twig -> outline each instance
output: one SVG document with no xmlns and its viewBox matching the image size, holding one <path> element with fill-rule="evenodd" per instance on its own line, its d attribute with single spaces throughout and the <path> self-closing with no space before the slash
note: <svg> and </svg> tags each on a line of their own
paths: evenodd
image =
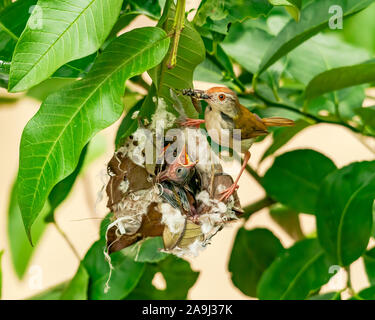
<svg viewBox="0 0 375 320">
<path fill-rule="evenodd" d="M 256 171 L 248 164 L 246 167 L 246 171 L 262 186 L 262 182 L 261 181 L 262 179 Z"/>
<path fill-rule="evenodd" d="M 252 204 L 245 207 L 244 209 L 244 213 L 242 217 L 243 218 L 246 220 L 252 215 L 257 212 L 276 203 L 276 201 L 271 198 L 267 196 L 266 197 L 253 203 Z"/>
<path fill-rule="evenodd" d="M 272 101 L 261 95 L 257 90 L 257 76 L 254 76 L 253 81 L 254 96 L 262 101 L 267 105 L 276 107 L 291 111 L 301 115 L 312 120 L 316 123 L 323 123 L 339 125 L 343 126 L 347 128 L 356 133 L 359 133 L 366 136 L 375 137 L 375 136 L 369 133 L 362 132 L 362 130 L 352 126 L 349 124 L 345 122 L 339 122 L 326 119 L 323 119 L 313 115 L 305 112 L 294 107 L 283 103 L 277 102 Z"/>
<path fill-rule="evenodd" d="M 182 31 L 184 27 L 185 15 L 185 4 L 186 0 L 178 0 L 177 5 L 174 22 L 172 27 L 172 31 L 174 36 L 172 47 L 168 64 L 167 63 L 168 69 L 171 69 L 175 67 L 177 62 L 177 54 L 180 36 Z"/>
<path fill-rule="evenodd" d="M 350 266 L 348 266 L 344 268 L 347 274 L 347 285 L 346 285 L 350 295 L 353 296 L 357 295 L 356 294 L 352 286 L 351 279 L 351 277 Z"/>
<path fill-rule="evenodd" d="M 80 256 L 78 252 L 73 245 L 65 233 L 60 227 L 56 221 L 55 219 L 53 222 L 57 230 L 60 234 L 65 240 L 71 249 L 78 260 L 81 261 L 81 260 Z"/>
</svg>

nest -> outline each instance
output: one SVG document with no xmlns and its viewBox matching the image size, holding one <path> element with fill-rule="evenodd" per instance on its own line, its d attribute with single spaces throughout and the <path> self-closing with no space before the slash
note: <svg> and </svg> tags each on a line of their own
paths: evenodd
<svg viewBox="0 0 375 320">
<path fill-rule="evenodd" d="M 235 220 L 243 213 L 236 192 L 225 202 L 219 201 L 220 192 L 231 186 L 233 182 L 232 177 L 224 173 L 217 156 L 210 148 L 204 131 L 200 129 L 181 128 L 181 133 L 185 138 L 180 152 L 177 147 L 175 153 L 184 152 L 192 164 L 192 173 L 183 184 L 178 184 L 173 180 L 164 179 L 162 183 L 158 179 L 161 173 L 168 169 L 169 164 L 164 161 L 165 153 L 151 150 L 154 161 L 150 164 L 146 164 L 147 143 L 158 134 L 158 126 L 155 121 L 164 121 L 165 126 L 163 133 L 175 123 L 176 118 L 170 113 L 166 111 L 164 101 L 159 101 L 158 109 L 147 128 L 141 126 L 132 135 L 128 137 L 124 144 L 114 155 L 108 164 L 107 171 L 109 179 L 106 189 L 108 200 L 107 206 L 113 214 L 112 220 L 107 229 L 106 237 L 107 241 L 107 252 L 111 253 L 120 250 L 149 237 L 162 237 L 164 245 L 164 251 L 178 255 L 191 255 L 196 256 L 200 250 L 209 244 L 213 236 L 223 228 L 228 223 Z M 163 146 L 164 150 L 169 146 L 166 142 Z"/>
</svg>

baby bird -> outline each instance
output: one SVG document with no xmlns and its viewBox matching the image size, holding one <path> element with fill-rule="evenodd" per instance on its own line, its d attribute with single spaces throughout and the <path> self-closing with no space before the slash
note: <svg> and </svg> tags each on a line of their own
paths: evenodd
<svg viewBox="0 0 375 320">
<path fill-rule="evenodd" d="M 166 169 L 158 174 L 156 179 L 162 189 L 161 197 L 169 203 L 172 207 L 180 209 L 188 215 L 194 223 L 197 219 L 198 215 L 195 206 L 195 201 L 193 195 L 194 192 L 190 186 L 193 175 L 194 175 L 196 162 L 191 162 L 186 151 L 186 147 L 184 145 L 178 157 L 171 163 L 167 165 Z M 165 150 L 170 146 L 168 145 Z"/>
<path fill-rule="evenodd" d="M 279 117 L 265 118 L 261 119 L 258 115 L 252 113 L 245 107 L 241 105 L 235 92 L 225 87 L 213 87 L 206 91 L 198 90 L 194 90 L 196 98 L 205 100 L 208 104 L 205 111 L 205 116 L 204 120 L 198 119 L 186 119 L 180 124 L 184 126 L 193 126 L 197 127 L 204 122 L 208 133 L 215 142 L 221 145 L 228 147 L 233 148 L 233 141 L 236 140 L 241 144 L 241 152 L 244 153 L 244 160 L 239 174 L 232 186 L 222 192 L 220 201 L 227 200 L 235 191 L 238 187 L 238 182 L 251 156 L 249 149 L 255 141 L 258 136 L 262 136 L 268 134 L 267 127 L 276 126 L 294 126 L 294 121 L 284 118 Z M 240 130 L 240 136 L 233 131 L 236 129 Z"/>
</svg>

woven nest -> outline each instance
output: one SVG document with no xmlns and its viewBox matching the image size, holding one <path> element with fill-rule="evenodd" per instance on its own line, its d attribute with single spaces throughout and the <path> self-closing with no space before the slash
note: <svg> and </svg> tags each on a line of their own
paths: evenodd
<svg viewBox="0 0 375 320">
<path fill-rule="evenodd" d="M 198 251 L 206 246 L 215 234 L 221 230 L 226 224 L 237 219 L 243 212 L 236 192 L 225 203 L 219 201 L 220 192 L 231 186 L 233 182 L 232 177 L 224 173 L 216 155 L 211 149 L 207 141 L 206 135 L 199 129 L 184 128 L 180 131 L 188 137 L 184 143 L 184 150 L 192 162 L 196 163 L 188 182 L 189 188 L 176 184 L 172 181 L 165 181 L 161 184 L 158 180 L 158 175 L 169 165 L 165 163 L 149 165 L 144 165 L 145 151 L 145 145 L 148 139 L 141 128 L 127 138 L 124 144 L 114 155 L 108 164 L 107 172 L 110 178 L 106 188 L 108 199 L 107 206 L 113 214 L 111 223 L 107 229 L 107 253 L 118 251 L 146 238 L 153 237 L 162 237 L 164 245 L 164 251 L 179 255 L 197 255 Z M 165 193 L 172 190 L 172 194 L 180 195 L 180 191 L 186 193 L 190 207 L 186 210 L 186 206 L 168 200 Z M 162 114 L 155 114 L 155 117 L 167 119 L 171 123 L 170 114 L 162 110 Z M 203 162 L 202 156 L 206 157 Z"/>
</svg>

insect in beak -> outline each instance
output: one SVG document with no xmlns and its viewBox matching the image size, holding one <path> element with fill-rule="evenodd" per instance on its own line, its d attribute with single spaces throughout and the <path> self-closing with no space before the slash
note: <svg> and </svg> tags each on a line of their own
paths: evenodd
<svg viewBox="0 0 375 320">
<path fill-rule="evenodd" d="M 204 90 L 192 89 L 183 89 L 182 92 L 183 95 L 191 96 L 197 99 L 206 100 L 206 99 L 210 99 L 210 97 Z"/>
</svg>

